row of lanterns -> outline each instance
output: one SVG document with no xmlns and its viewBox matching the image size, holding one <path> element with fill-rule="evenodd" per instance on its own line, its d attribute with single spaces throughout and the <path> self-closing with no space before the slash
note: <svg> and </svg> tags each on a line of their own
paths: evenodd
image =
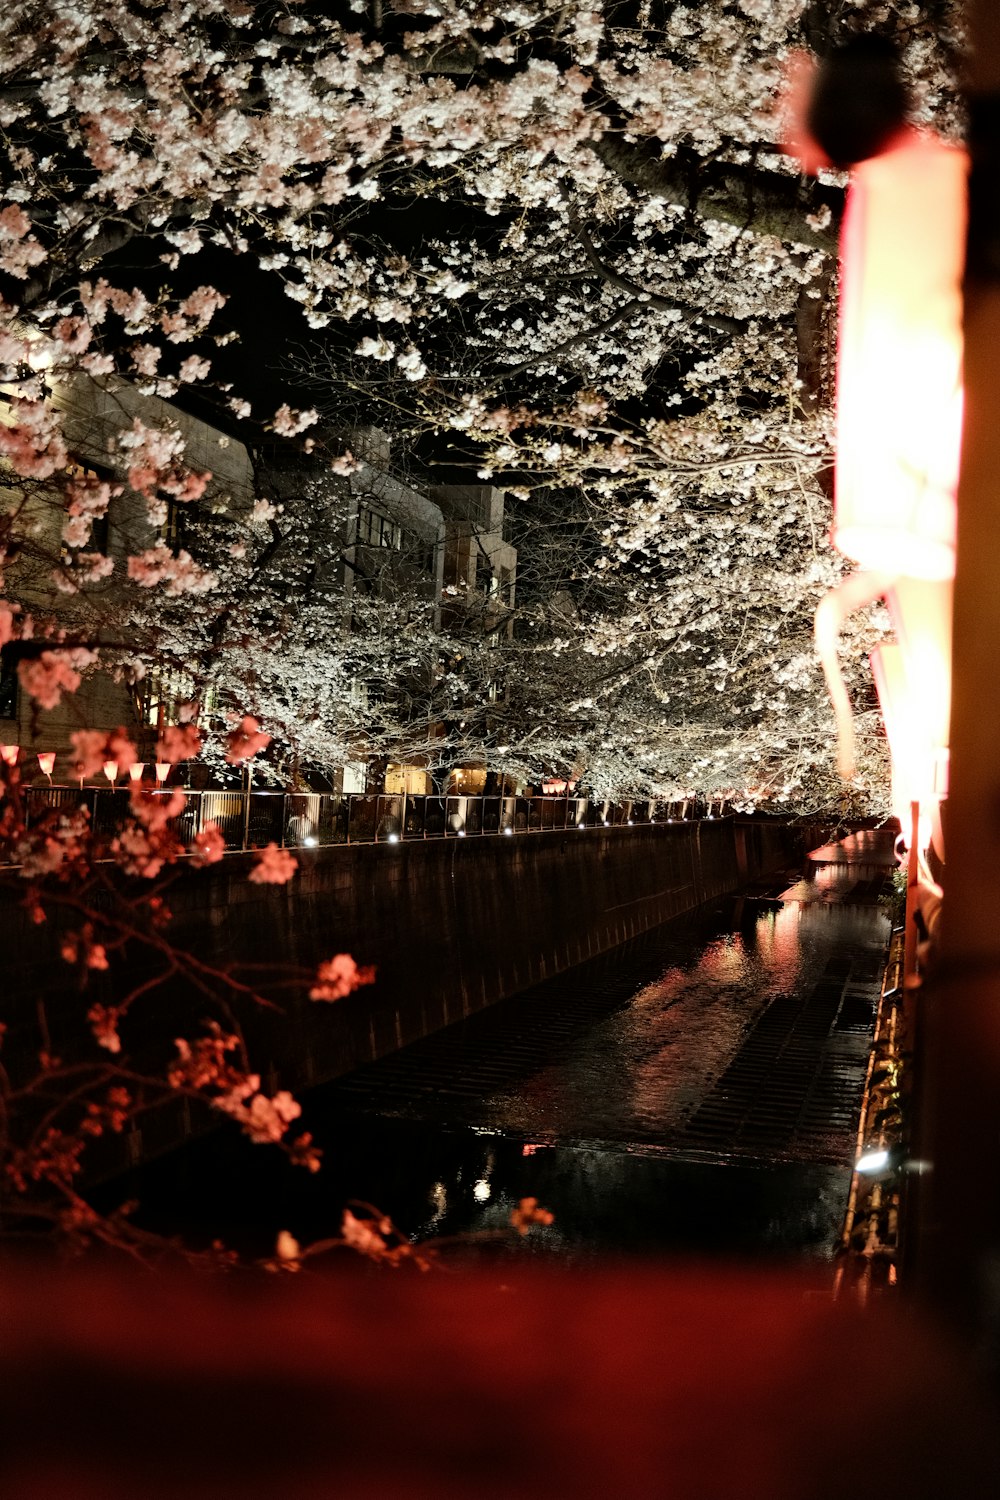
<svg viewBox="0 0 1000 1500">
<path fill-rule="evenodd" d="M 56 758 L 56 751 L 36 752 L 39 771 L 51 780 Z M 10 767 L 15 766 L 18 761 L 21 747 L 16 744 L 0 744 L 0 759 Z M 109 759 L 103 763 L 103 773 L 111 785 L 115 785 L 122 771 L 117 760 Z M 133 762 L 127 769 L 128 778 L 134 784 L 139 784 L 142 780 L 147 763 L 143 762 Z M 170 762 L 153 762 L 153 769 L 157 785 L 162 785 L 168 777 L 171 767 Z"/>
</svg>

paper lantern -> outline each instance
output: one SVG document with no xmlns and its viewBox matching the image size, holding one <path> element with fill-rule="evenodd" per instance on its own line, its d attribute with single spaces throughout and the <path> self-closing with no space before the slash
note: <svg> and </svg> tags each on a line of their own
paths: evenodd
<svg viewBox="0 0 1000 1500">
<path fill-rule="evenodd" d="M 837 718 L 840 773 L 853 774 L 853 733 L 850 704 L 837 660 L 837 637 L 847 616 L 880 596 L 886 597 L 901 655 L 877 658 L 883 706 L 907 701 L 905 716 L 924 749 L 917 755 L 922 765 L 939 764 L 946 753 L 950 705 L 951 587 L 955 564 L 956 505 L 962 416 L 961 284 L 964 254 L 968 160 L 964 152 L 932 137 L 907 129 L 892 149 L 857 165 L 852 175 L 841 241 L 841 294 L 838 348 L 834 545 L 861 568 L 823 599 L 816 616 L 816 641 Z M 899 728 L 889 739 L 894 761 L 904 752 Z M 911 784 L 908 770 L 895 779 Z"/>
<path fill-rule="evenodd" d="M 50 778 L 54 767 L 56 756 L 56 752 L 38 752 L 37 758 L 40 771 L 45 775 Z"/>
<path fill-rule="evenodd" d="M 135 762 L 129 766 L 129 775 L 132 782 L 136 785 L 141 781 L 144 769 L 144 763 Z"/>
<path fill-rule="evenodd" d="M 932 581 L 903 576 L 895 579 L 887 595 L 887 602 L 901 656 L 909 694 L 918 708 L 922 731 L 939 762 L 949 742 L 951 692 L 952 579 Z"/>
<path fill-rule="evenodd" d="M 5 763 L 12 767 L 16 764 L 19 754 L 20 746 L 16 744 L 4 744 L 0 746 L 0 756 Z"/>
<path fill-rule="evenodd" d="M 888 738 L 891 758 L 891 807 L 908 839 L 915 835 L 917 851 L 923 852 L 932 845 L 943 863 L 945 854 L 940 812 L 941 799 L 947 794 L 947 747 L 929 730 L 929 719 L 920 683 L 909 676 L 902 647 L 886 641 L 871 653 L 871 665 Z M 918 826 L 911 833 L 913 804 L 919 807 Z"/>
<path fill-rule="evenodd" d="M 170 763 L 166 762 L 155 762 L 154 766 L 156 783 L 161 785 L 165 782 L 170 770 Z"/>
<path fill-rule="evenodd" d="M 930 580 L 953 577 L 962 402 L 961 284 L 964 254 L 968 160 L 965 152 L 911 129 L 894 149 L 859 164 L 852 175 L 841 241 L 841 293 L 838 347 L 834 545 L 862 567 Z"/>
<path fill-rule="evenodd" d="M 106 777 L 113 786 L 116 782 L 119 772 L 119 768 L 117 760 L 109 760 L 103 762 L 103 770 Z"/>
</svg>

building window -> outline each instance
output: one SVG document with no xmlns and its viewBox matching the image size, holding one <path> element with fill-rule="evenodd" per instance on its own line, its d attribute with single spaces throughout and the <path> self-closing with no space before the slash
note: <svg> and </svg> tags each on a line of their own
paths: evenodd
<svg viewBox="0 0 1000 1500">
<path fill-rule="evenodd" d="M 166 520 L 161 529 L 161 535 L 164 542 L 175 553 L 180 550 L 184 540 L 185 520 L 182 506 L 175 499 L 171 498 L 166 501 Z"/>
<path fill-rule="evenodd" d="M 176 723 L 181 706 L 194 701 L 197 695 L 195 682 L 189 674 L 178 668 L 154 667 L 147 672 L 140 686 L 143 723 L 158 729 L 167 724 Z M 218 688 L 210 685 L 203 693 L 200 706 L 202 716 L 210 716 L 219 710 Z"/>
<path fill-rule="evenodd" d="M 71 547 L 63 540 L 60 545 L 60 561 L 65 568 L 78 567 L 81 553 L 108 555 L 110 536 L 109 518 L 106 511 L 102 516 L 93 517 L 91 521 L 90 534 L 86 544 L 81 547 Z M 99 471 L 74 462 L 68 465 L 65 473 L 72 479 L 96 483 L 114 483 L 114 476 L 108 471 Z"/>
<path fill-rule="evenodd" d="M 357 540 L 359 544 L 401 550 L 403 542 L 403 528 L 384 513 L 367 506 L 362 506 L 359 511 L 357 523 Z"/>
</svg>

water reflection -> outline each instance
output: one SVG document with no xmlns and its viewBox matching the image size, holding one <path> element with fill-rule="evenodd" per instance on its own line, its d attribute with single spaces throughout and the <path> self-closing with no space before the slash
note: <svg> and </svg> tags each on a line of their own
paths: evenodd
<svg viewBox="0 0 1000 1500">
<path fill-rule="evenodd" d="M 802 1149 L 771 1157 L 722 1140 L 709 1152 L 684 1140 L 691 1118 L 744 1052 L 758 1022 L 825 984 L 836 996 L 849 975 L 852 994 L 875 991 L 890 927 L 875 902 L 844 901 L 859 884 L 858 865 L 818 864 L 777 903 L 746 903 L 692 915 L 311 1095 L 303 1122 L 326 1152 L 326 1168 L 316 1178 L 297 1172 L 226 1132 L 150 1167 L 127 1191 L 144 1198 L 146 1221 L 174 1231 L 224 1219 L 231 1240 L 266 1254 L 281 1227 L 305 1241 L 335 1233 L 342 1204 L 355 1196 L 375 1203 L 417 1239 L 501 1228 L 521 1197 L 533 1195 L 556 1213 L 556 1225 L 512 1241 L 516 1252 L 586 1256 L 608 1250 L 828 1254 L 840 1222 L 853 1158 L 850 1128 L 843 1128 L 843 1162 Z M 838 1036 L 835 1061 L 847 1090 L 860 1088 L 866 1039 Z"/>
</svg>

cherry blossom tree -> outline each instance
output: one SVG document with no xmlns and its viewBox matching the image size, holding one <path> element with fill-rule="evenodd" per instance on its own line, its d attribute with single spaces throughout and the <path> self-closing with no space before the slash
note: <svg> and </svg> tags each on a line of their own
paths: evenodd
<svg viewBox="0 0 1000 1500">
<path fill-rule="evenodd" d="M 362 754 L 455 755 L 528 773 L 563 766 L 607 793 L 725 796 L 739 805 L 813 811 L 836 803 L 831 718 L 811 648 L 811 612 L 841 567 L 828 547 L 832 309 L 842 179 L 804 183 L 781 149 L 780 85 L 793 51 L 877 24 L 901 43 L 920 121 L 961 129 L 952 76 L 961 41 L 954 2 L 590 0 L 586 7 L 549 0 L 266 0 L 11 0 L 0 17 L 0 459 L 0 646 L 39 713 L 72 696 L 84 674 L 184 671 L 193 683 L 185 721 L 162 731 L 158 755 L 175 762 L 201 749 L 218 768 L 264 750 L 277 775 Z M 353 433 L 371 423 L 390 432 L 417 485 L 443 477 L 503 486 L 520 560 L 512 635 L 470 598 L 441 625 L 440 600 L 387 578 L 344 601 L 328 580 L 343 573 Z M 6 767 L 0 817 L 30 912 L 63 912 L 61 954 L 85 988 L 126 941 L 164 951 L 162 884 L 178 866 L 172 802 L 135 800 L 127 826 L 107 842 L 67 812 L 26 828 L 16 768 Z M 16 1184 L 47 1184 L 56 1215 L 85 1214 L 74 1180 L 87 1137 L 119 1129 L 139 1087 L 118 1058 L 122 1015 L 144 1000 L 141 992 L 87 1009 L 97 1060 L 80 1076 L 42 1041 L 38 1071 L 4 1084 L 8 1118 L 28 1123 L 11 1156 Z M 313 1160 L 293 1131 L 298 1106 L 284 1091 L 264 1094 L 228 1009 L 262 999 L 238 974 L 209 974 L 190 956 L 172 957 L 194 985 L 225 1000 L 159 1073 L 159 1087 L 196 1093 L 251 1133 Z M 206 417 L 254 456 L 250 493 L 228 501 L 165 404 Z M 69 397 L 82 383 L 143 398 L 96 453 L 74 428 Z M 853 807 L 881 809 L 886 771 L 873 716 L 864 717 Z M 863 653 L 883 629 L 877 615 L 852 624 L 847 678 L 863 696 Z M 82 766 L 125 755 L 129 725 L 117 743 L 91 727 L 76 747 Z M 104 859 L 121 867 L 124 908 L 94 900 Z M 294 879 L 293 857 L 266 849 L 251 879 Z M 306 478 L 294 494 L 270 482 L 266 446 Z M 340 991 L 343 969 L 297 978 L 321 1001 Z M 387 684 L 363 709 L 351 693 L 357 681 Z M 222 852 L 209 829 L 193 858 L 208 863 Z"/>
<path fill-rule="evenodd" d="M 346 415 L 382 421 L 436 462 L 451 458 L 506 486 L 528 516 L 539 484 L 558 489 L 605 541 L 603 557 L 584 550 L 578 573 L 600 568 L 622 585 L 602 613 L 577 609 L 577 656 L 598 659 L 597 686 L 573 701 L 606 701 L 612 666 L 634 684 L 641 662 L 672 677 L 677 730 L 732 694 L 740 744 L 789 742 L 797 767 L 824 762 L 797 747 L 829 739 L 822 693 L 806 642 L 806 616 L 836 567 L 825 547 L 829 385 L 827 315 L 841 183 L 804 186 L 780 151 L 779 83 L 791 49 L 876 20 L 902 40 L 924 118 L 955 127 L 949 68 L 957 42 L 952 7 L 885 4 L 874 18 L 862 4 L 562 5 L 544 3 L 355 4 L 335 18 L 326 7 L 88 1 L 54 8 L 22 1 L 5 14 L 3 119 L 9 175 L 1 224 L 13 406 L 3 443 L 18 474 L 58 487 L 66 456 L 44 396 L 47 382 L 79 368 L 98 378 L 118 370 L 158 398 L 207 399 L 336 463 Z M 208 254 L 229 256 L 231 278 L 275 278 L 325 346 L 304 358 L 315 401 L 265 409 L 234 380 L 233 344 L 252 335 L 226 321 L 227 290 L 198 277 Z M 177 437 L 137 421 L 117 464 L 156 520 L 166 501 L 196 503 L 205 479 L 185 466 Z M 128 578 L 149 591 L 147 637 L 163 598 L 213 594 L 233 543 L 207 564 L 160 542 L 127 559 Z M 87 539 L 108 502 L 102 485 L 67 496 L 65 539 L 96 579 L 108 565 Z M 489 720 L 511 745 L 538 731 L 508 711 Z M 328 660 L 324 704 L 343 699 L 347 672 Z M 302 716 L 287 712 L 274 726 L 308 739 Z M 240 649 L 225 637 L 215 656 L 233 662 Z M 171 652 L 198 659 L 183 633 Z M 776 779 L 796 795 L 809 778 Z"/>
</svg>

